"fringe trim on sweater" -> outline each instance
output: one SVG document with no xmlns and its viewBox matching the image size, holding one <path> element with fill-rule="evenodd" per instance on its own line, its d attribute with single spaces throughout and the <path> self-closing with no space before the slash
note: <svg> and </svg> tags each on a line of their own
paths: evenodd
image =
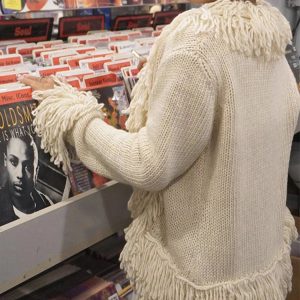
<svg viewBox="0 0 300 300">
<path fill-rule="evenodd" d="M 258 0 L 256 6 L 247 1 L 218 0 L 218 1 L 204 5 L 198 9 L 193 9 L 181 14 L 169 25 L 165 28 L 153 47 L 146 65 L 140 76 L 139 80 L 132 92 L 132 99 L 129 111 L 129 118 L 126 124 L 127 129 L 131 132 L 136 132 L 146 124 L 149 107 L 149 97 L 154 81 L 155 65 L 162 54 L 162 50 L 167 39 L 170 35 L 175 35 L 187 29 L 197 34 L 213 32 L 216 39 L 222 39 L 228 44 L 232 51 L 237 51 L 247 56 L 254 56 L 263 58 L 267 61 L 277 59 L 283 56 L 287 45 L 292 40 L 292 35 L 289 23 L 282 15 L 277 8 L 273 7 L 265 1 Z"/>
<path fill-rule="evenodd" d="M 266 2 L 261 0 L 255 5 L 249 2 L 225 0 L 220 0 L 205 5 L 181 23 L 181 26 L 192 26 L 196 34 L 203 32 L 208 32 L 215 31 L 215 39 L 222 39 L 228 44 L 232 51 L 237 51 L 242 53 L 247 56 L 263 57 L 266 61 L 277 59 L 283 56 L 285 52 L 287 44 L 291 42 L 292 36 L 291 29 L 289 23 L 282 15 L 279 10 Z M 178 30 L 182 30 L 179 25 Z"/>
<path fill-rule="evenodd" d="M 292 269 L 290 259 L 290 243 L 298 237 L 293 218 L 288 211 L 286 214 L 284 233 L 284 248 L 280 256 L 276 258 L 272 265 L 265 269 L 239 280 L 229 281 L 212 285 L 200 286 L 190 281 L 180 274 L 180 272 L 162 245 L 152 237 L 149 231 L 157 218 L 163 211 L 159 197 L 149 195 L 147 199 L 149 206 L 139 217 L 135 219 L 126 232 L 126 237 L 127 243 L 121 255 L 121 266 L 126 272 L 128 277 L 131 281 L 139 300 L 205 300 L 235 300 L 239 299 L 260 300 L 284 300 L 287 294 L 291 289 Z M 139 195 L 134 195 L 134 197 L 139 197 Z"/>
<path fill-rule="evenodd" d="M 37 134 L 41 139 L 41 147 L 45 152 L 51 154 L 51 160 L 55 165 L 62 166 L 65 173 L 71 172 L 71 167 L 68 149 L 65 142 L 70 131 L 78 120 L 88 114 L 91 118 L 103 118 L 103 113 L 101 110 L 104 104 L 98 104 L 97 99 L 89 92 L 80 92 L 69 85 L 64 83 L 53 77 L 57 86 L 53 89 L 44 91 L 35 91 L 33 94 L 33 98 L 41 102 L 40 103 L 33 113 L 35 117 L 33 124 Z"/>
</svg>

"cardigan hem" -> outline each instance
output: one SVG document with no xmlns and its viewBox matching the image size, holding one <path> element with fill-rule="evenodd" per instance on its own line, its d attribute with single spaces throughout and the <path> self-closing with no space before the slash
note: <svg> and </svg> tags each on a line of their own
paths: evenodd
<svg viewBox="0 0 300 300">
<path fill-rule="evenodd" d="M 261 300 L 273 299 L 274 300 L 283 300 L 291 290 L 292 268 L 290 257 L 290 243 L 297 238 L 297 231 L 292 216 L 287 212 L 285 217 L 284 236 L 284 245 L 283 249 L 278 257 L 274 259 L 273 263 L 265 269 L 243 277 L 237 280 L 233 280 L 210 285 L 197 285 L 180 274 L 180 272 L 173 262 L 170 256 L 160 243 L 147 231 L 143 231 L 140 225 L 144 222 L 138 218 L 134 220 L 126 233 L 127 243 L 121 255 L 121 267 L 126 271 L 127 275 L 130 280 L 139 300 L 183 300 L 202 299 L 207 300 L 226 299 L 238 299 Z"/>
</svg>

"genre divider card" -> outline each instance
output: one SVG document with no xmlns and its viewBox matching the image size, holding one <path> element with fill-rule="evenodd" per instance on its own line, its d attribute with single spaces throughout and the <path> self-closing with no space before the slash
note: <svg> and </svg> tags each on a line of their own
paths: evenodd
<svg viewBox="0 0 300 300">
<path fill-rule="evenodd" d="M 165 12 L 159 12 L 155 13 L 153 20 L 153 27 L 155 28 L 159 25 L 164 25 L 168 24 L 172 22 L 174 18 L 180 14 L 180 11 L 167 11 Z"/>
<path fill-rule="evenodd" d="M 0 58 L 0 66 L 7 66 L 21 64 L 23 63 L 23 59 L 21 55 L 17 54 L 11 54 L 7 55 L 1 55 Z"/>
<path fill-rule="evenodd" d="M 97 16 L 93 16 L 71 17 L 64 17 L 60 18 L 59 23 L 59 28 L 58 37 L 61 39 L 66 39 L 70 36 L 75 35 L 83 35 L 88 33 L 89 31 L 94 30 L 99 30 L 104 29 L 104 17 L 103 15 L 99 15 Z"/>
<path fill-rule="evenodd" d="M 152 15 L 150 14 L 146 14 L 142 15 L 122 16 L 117 16 L 115 19 L 113 27 L 113 30 L 121 30 L 137 28 L 142 27 L 147 27 L 151 26 L 152 19 Z"/>
<path fill-rule="evenodd" d="M 4 20 L 0 20 L 0 30 L 1 34 L 0 36 L 0 40 L 8 40 L 21 39 L 27 42 L 35 42 L 48 40 L 51 38 L 53 23 L 53 18 L 39 18 L 35 19 L 22 19 Z"/>
</svg>

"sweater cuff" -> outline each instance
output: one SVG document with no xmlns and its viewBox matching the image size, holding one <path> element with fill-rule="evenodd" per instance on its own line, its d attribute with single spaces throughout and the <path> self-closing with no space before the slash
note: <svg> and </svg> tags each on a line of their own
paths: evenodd
<svg viewBox="0 0 300 300">
<path fill-rule="evenodd" d="M 41 139 L 41 148 L 47 153 L 51 154 L 51 160 L 54 164 L 60 166 L 61 164 L 65 173 L 67 173 L 71 170 L 71 166 L 67 146 L 67 139 L 76 123 L 81 119 L 88 116 L 89 120 L 95 118 L 103 118 L 102 104 L 98 104 L 97 100 L 91 93 L 81 92 L 70 86 L 61 82 L 56 82 L 57 86 L 53 89 L 44 91 L 35 91 L 33 94 L 33 98 L 41 102 L 33 113 L 35 117 L 33 124 L 37 134 Z M 70 140 L 72 144 L 72 136 Z"/>
</svg>

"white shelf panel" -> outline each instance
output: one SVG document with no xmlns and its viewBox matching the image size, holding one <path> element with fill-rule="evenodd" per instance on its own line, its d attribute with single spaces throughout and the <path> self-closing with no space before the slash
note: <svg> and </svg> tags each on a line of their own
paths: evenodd
<svg viewBox="0 0 300 300">
<path fill-rule="evenodd" d="M 125 228 L 130 222 L 130 217 L 127 208 L 127 203 L 132 192 L 131 187 L 115 182 L 110 182 L 100 189 L 95 189 L 44 209 L 27 218 L 10 223 L 0 228 L 0 294 L 32 277 L 79 252 L 105 238 Z"/>
</svg>

